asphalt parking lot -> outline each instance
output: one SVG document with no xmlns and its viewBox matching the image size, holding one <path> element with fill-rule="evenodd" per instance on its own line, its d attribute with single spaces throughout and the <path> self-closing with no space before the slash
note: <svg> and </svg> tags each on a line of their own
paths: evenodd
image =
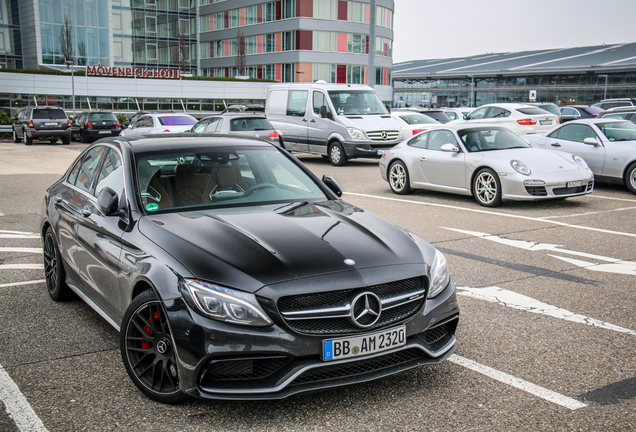
<svg viewBox="0 0 636 432">
<path fill-rule="evenodd" d="M 345 192 L 343 199 L 413 232 L 430 242 L 446 254 L 458 292 L 461 310 L 457 353 L 447 362 L 364 384 L 277 401 L 239 402 L 193 400 L 178 406 L 161 405 L 146 398 L 131 383 L 121 363 L 117 332 L 81 301 L 52 303 L 43 284 L 41 245 L 37 230 L 43 191 L 61 175 L 85 144 L 27 146 L 0 141 L 0 397 L 6 409 L 0 408 L 0 431 L 60 431 L 101 430 L 214 431 L 261 430 L 291 431 L 336 430 L 402 431 L 425 430 L 623 431 L 636 430 L 636 246 L 636 198 L 623 187 L 599 184 L 592 195 L 559 201 L 512 203 L 493 209 L 481 208 L 472 198 L 431 192 L 420 192 L 405 196 L 394 195 L 380 177 L 377 160 L 357 160 L 344 167 L 334 167 L 318 156 L 298 155 L 317 175 L 333 174 Z"/>
</svg>

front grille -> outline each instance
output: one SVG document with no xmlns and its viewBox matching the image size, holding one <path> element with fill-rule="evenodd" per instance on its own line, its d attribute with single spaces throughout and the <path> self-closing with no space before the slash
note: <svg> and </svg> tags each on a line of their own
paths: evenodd
<svg viewBox="0 0 636 432">
<path fill-rule="evenodd" d="M 278 300 L 278 309 L 286 323 L 291 329 L 297 332 L 307 334 L 339 334 L 368 331 L 395 323 L 405 319 L 414 314 L 423 307 L 426 295 L 426 280 L 423 276 L 404 280 L 356 289 L 352 289 L 283 297 Z M 346 309 L 351 307 L 351 298 L 355 295 L 364 292 L 371 292 L 378 296 L 383 303 L 389 303 L 402 297 L 405 300 L 383 309 L 378 320 L 374 325 L 364 328 L 360 328 L 354 325 L 348 317 L 349 313 Z M 336 316 L 325 312 L 331 309 L 345 311 Z M 301 314 L 301 318 L 294 318 L 293 314 Z"/>
<path fill-rule="evenodd" d="M 529 195 L 534 196 L 547 196 L 547 192 L 545 187 L 543 186 L 525 186 L 526 190 Z"/>
<path fill-rule="evenodd" d="M 587 185 L 583 185 L 583 186 L 568 188 L 567 187 L 561 188 L 554 188 L 553 191 L 554 195 L 566 195 L 580 193 L 585 192 L 587 189 Z"/>
<path fill-rule="evenodd" d="M 388 368 L 418 360 L 426 356 L 420 349 L 414 348 L 391 353 L 381 356 L 363 360 L 348 363 L 336 364 L 308 370 L 295 380 L 292 385 L 299 385 L 358 376 L 379 371 Z"/>
<path fill-rule="evenodd" d="M 378 131 L 367 131 L 367 135 L 371 141 L 393 141 L 397 140 L 399 135 L 399 131 L 395 130 L 386 130 L 384 131 L 380 130 Z"/>
<path fill-rule="evenodd" d="M 210 362 L 201 379 L 201 385 L 215 387 L 227 382 L 228 381 L 248 381 L 264 379 L 274 374 L 291 362 L 292 360 L 286 357 L 264 357 L 266 358 L 217 360 Z"/>
</svg>

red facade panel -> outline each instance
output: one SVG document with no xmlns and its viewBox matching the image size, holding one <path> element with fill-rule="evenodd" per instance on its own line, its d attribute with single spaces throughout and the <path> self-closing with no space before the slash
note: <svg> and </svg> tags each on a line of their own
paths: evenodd
<svg viewBox="0 0 636 432">
<path fill-rule="evenodd" d="M 347 1 L 338 1 L 338 20 L 347 20 Z"/>
<path fill-rule="evenodd" d="M 337 78 L 337 83 L 346 83 L 347 81 L 347 66 L 345 65 L 337 65 L 337 75 L 336 80 Z"/>
<path fill-rule="evenodd" d="M 296 33 L 296 48 L 299 50 L 313 50 L 313 31 L 299 30 Z"/>
<path fill-rule="evenodd" d="M 296 17 L 313 17 L 313 0 L 296 0 Z"/>
</svg>

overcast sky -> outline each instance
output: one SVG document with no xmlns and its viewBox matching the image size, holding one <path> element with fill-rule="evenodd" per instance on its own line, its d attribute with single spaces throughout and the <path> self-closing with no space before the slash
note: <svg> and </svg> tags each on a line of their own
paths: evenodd
<svg viewBox="0 0 636 432">
<path fill-rule="evenodd" d="M 409 60 L 461 57 L 479 54 L 562 48 L 631 42 L 636 42 L 636 0 L 447 0 L 395 0 L 394 23 L 393 62 L 397 63 Z"/>
</svg>

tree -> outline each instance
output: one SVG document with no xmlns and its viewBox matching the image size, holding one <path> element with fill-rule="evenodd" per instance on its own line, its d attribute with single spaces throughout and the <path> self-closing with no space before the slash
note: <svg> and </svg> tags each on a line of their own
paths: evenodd
<svg viewBox="0 0 636 432">
<path fill-rule="evenodd" d="M 67 69 L 74 63 L 74 51 L 72 33 L 72 23 L 67 15 L 66 17 L 65 15 L 63 27 L 61 28 L 59 38 L 62 54 L 64 58 Z"/>
<path fill-rule="evenodd" d="M 190 73 L 190 67 L 189 56 L 190 46 L 186 39 L 185 35 L 180 32 L 178 36 L 178 60 L 180 68 L 182 73 Z"/>
<path fill-rule="evenodd" d="M 246 49 L 245 38 L 242 31 L 239 29 L 237 36 L 237 55 L 235 63 L 239 76 L 244 76 L 246 67 Z"/>
</svg>

